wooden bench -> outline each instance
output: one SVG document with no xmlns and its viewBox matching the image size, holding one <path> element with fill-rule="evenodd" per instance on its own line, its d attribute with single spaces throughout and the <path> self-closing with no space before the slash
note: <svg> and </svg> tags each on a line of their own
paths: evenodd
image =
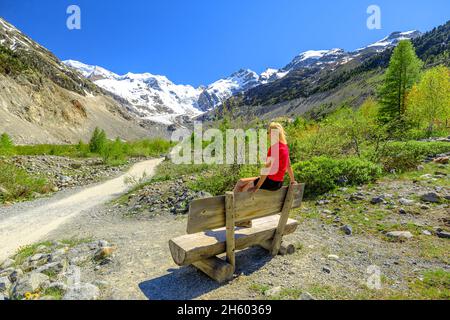
<svg viewBox="0 0 450 320">
<path fill-rule="evenodd" d="M 295 250 L 294 245 L 282 245 L 282 237 L 295 231 L 298 225 L 297 221 L 288 218 L 290 209 L 300 207 L 304 189 L 304 184 L 293 184 L 274 192 L 262 190 L 255 193 L 237 193 L 229 192 L 224 196 L 220 196 L 195 200 L 190 204 L 187 228 L 187 234 L 170 240 L 169 245 L 173 259 L 177 265 L 182 266 L 192 265 L 199 269 L 218 282 L 224 282 L 232 279 L 235 269 L 235 251 L 258 245 L 270 251 L 272 255 L 291 253 Z M 252 220 L 252 226 L 248 228 L 235 227 L 237 223 L 241 223 Z M 226 252 L 226 260 L 216 257 Z"/>
</svg>

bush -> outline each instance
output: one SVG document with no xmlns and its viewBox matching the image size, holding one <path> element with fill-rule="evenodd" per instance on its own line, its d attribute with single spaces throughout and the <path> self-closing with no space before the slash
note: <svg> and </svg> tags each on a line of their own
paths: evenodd
<svg viewBox="0 0 450 320">
<path fill-rule="evenodd" d="M 430 155 L 434 156 L 438 154 L 450 152 L 450 143 L 446 142 L 431 142 L 410 141 L 406 142 L 391 142 L 386 145 L 381 155 L 380 161 L 384 168 L 388 172 L 392 170 L 403 171 L 416 168 L 418 164 L 422 161 L 424 157 Z"/>
<path fill-rule="evenodd" d="M 42 194 L 50 192 L 52 186 L 48 183 L 46 179 L 29 175 L 26 171 L 11 164 L 0 161 L 0 190 L 0 203 L 8 201 L 28 199 L 32 197 L 33 193 L 40 193 Z"/>
<path fill-rule="evenodd" d="M 111 165 L 119 165 L 125 163 L 127 159 L 125 148 L 125 145 L 118 137 L 114 142 L 105 144 L 102 148 L 101 155 L 105 163 Z"/>
<path fill-rule="evenodd" d="M 4 133 L 0 136 L 0 154 L 7 155 L 11 154 L 13 151 L 14 145 L 11 139 L 8 134 Z"/>
<path fill-rule="evenodd" d="M 336 159 L 324 156 L 320 156 L 307 161 L 300 162 L 293 165 L 293 168 L 297 181 L 306 183 L 306 188 L 305 193 L 309 196 L 319 195 L 334 189 L 339 186 L 364 184 L 373 181 L 382 174 L 382 168 L 378 165 L 369 161 L 354 157 L 340 159 Z"/>
</svg>

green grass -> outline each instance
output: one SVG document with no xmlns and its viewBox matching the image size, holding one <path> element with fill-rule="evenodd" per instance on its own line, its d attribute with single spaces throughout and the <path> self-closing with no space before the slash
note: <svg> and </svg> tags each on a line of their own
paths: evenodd
<svg viewBox="0 0 450 320">
<path fill-rule="evenodd" d="M 63 297 L 65 292 L 61 289 L 57 288 L 47 288 L 42 292 L 41 296 L 50 296 L 52 297 L 56 300 L 61 300 Z"/>
</svg>

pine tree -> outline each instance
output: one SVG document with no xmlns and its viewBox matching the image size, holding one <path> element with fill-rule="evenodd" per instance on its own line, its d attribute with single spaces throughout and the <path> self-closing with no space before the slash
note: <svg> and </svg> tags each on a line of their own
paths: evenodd
<svg viewBox="0 0 450 320">
<path fill-rule="evenodd" d="M 89 148 L 90 152 L 97 153 L 101 153 L 105 146 L 107 142 L 107 139 L 106 134 L 104 130 L 101 130 L 97 127 L 96 127 L 90 140 L 89 144 Z"/>
<path fill-rule="evenodd" d="M 387 70 L 385 74 L 384 83 L 380 89 L 379 94 L 381 106 L 380 113 L 380 119 L 384 122 L 389 122 L 395 120 L 400 120 L 405 112 L 406 108 L 406 98 L 408 92 L 416 82 L 418 80 L 423 63 L 417 56 L 410 40 L 404 40 L 399 42 L 393 53 Z"/>
</svg>

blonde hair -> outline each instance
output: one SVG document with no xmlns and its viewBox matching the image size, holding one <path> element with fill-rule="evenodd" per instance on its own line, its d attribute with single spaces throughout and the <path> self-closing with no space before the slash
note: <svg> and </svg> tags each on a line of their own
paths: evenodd
<svg viewBox="0 0 450 320">
<path fill-rule="evenodd" d="M 284 129 L 282 125 L 280 123 L 276 122 L 271 122 L 269 126 L 269 132 L 274 129 L 274 130 L 278 130 L 279 136 L 279 142 L 284 143 L 282 144 L 287 144 L 286 134 Z"/>
</svg>

